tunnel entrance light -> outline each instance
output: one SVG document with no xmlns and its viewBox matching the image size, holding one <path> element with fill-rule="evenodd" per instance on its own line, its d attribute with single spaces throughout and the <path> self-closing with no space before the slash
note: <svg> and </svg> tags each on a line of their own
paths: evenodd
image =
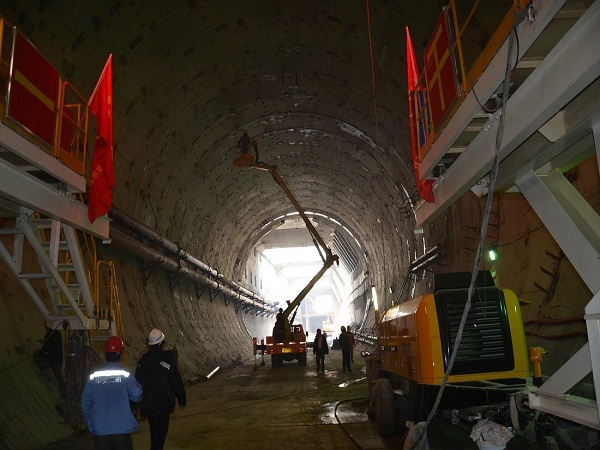
<svg viewBox="0 0 600 450">
<path fill-rule="evenodd" d="M 379 309 L 378 304 L 378 300 L 375 286 L 372 286 L 371 290 L 372 294 L 372 298 L 375 310 L 378 311 Z"/>
<path fill-rule="evenodd" d="M 371 291 L 372 295 L 372 299 L 375 311 L 375 320 L 378 325 L 379 321 L 379 311 L 378 300 L 375 286 L 372 286 Z"/>
</svg>

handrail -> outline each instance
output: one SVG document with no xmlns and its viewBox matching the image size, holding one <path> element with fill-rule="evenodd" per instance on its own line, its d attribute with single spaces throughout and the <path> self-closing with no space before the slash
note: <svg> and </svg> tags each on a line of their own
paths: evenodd
<svg viewBox="0 0 600 450">
<path fill-rule="evenodd" d="M 54 148 L 58 159 L 80 175 L 84 175 L 85 169 L 88 140 L 89 122 L 89 117 L 90 113 L 87 101 L 68 81 L 63 81 L 60 91 L 59 109 L 57 113 L 57 118 Z M 70 102 L 67 104 L 65 98 L 68 93 Z M 75 97 L 76 101 L 72 101 L 70 97 Z M 65 135 L 70 131 L 71 136 Z"/>
<path fill-rule="evenodd" d="M 511 31 L 517 12 L 526 6 L 527 0 L 513 0 L 505 15 L 500 21 L 496 30 L 470 67 L 466 67 L 465 57 L 463 51 L 463 37 L 467 32 L 475 14 L 478 8 L 487 6 L 484 1 L 476 0 L 463 23 L 459 23 L 459 12 L 456 6 L 456 0 L 448 0 L 448 11 L 452 14 L 451 29 L 453 40 L 450 49 L 458 55 L 459 85 L 460 91 L 457 97 L 437 126 L 433 129 L 431 117 L 425 68 L 420 72 L 418 81 L 424 92 L 420 95 L 416 95 L 415 102 L 417 109 L 415 116 L 418 125 L 420 122 L 427 132 L 425 142 L 417 141 L 419 159 L 422 160 L 473 87 L 475 81 L 479 78 L 509 35 Z"/>
<path fill-rule="evenodd" d="M 62 78 L 57 70 L 59 85 L 57 98 L 50 99 L 55 103 L 54 113 L 54 131 L 53 142 L 46 142 L 22 124 L 13 118 L 9 118 L 6 113 L 5 93 L 10 102 L 11 93 L 8 89 L 11 63 L 14 59 L 14 33 L 20 32 L 0 15 L 0 121 L 40 148 L 60 161 L 79 175 L 83 176 L 85 173 L 90 113 L 87 101 L 73 85 Z M 22 34 L 23 39 L 28 39 Z M 2 51 L 9 48 L 9 51 Z"/>
</svg>

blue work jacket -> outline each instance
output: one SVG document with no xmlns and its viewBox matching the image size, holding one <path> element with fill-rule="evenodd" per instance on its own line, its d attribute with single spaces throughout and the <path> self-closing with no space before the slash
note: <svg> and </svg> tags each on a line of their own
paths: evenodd
<svg viewBox="0 0 600 450">
<path fill-rule="evenodd" d="M 87 422 L 90 433 L 97 435 L 122 434 L 134 432 L 139 429 L 137 421 L 132 413 L 129 401 L 138 402 L 142 399 L 142 388 L 134 376 L 116 362 L 109 362 L 100 369 L 91 374 L 85 386 L 81 400 L 83 417 Z"/>
</svg>

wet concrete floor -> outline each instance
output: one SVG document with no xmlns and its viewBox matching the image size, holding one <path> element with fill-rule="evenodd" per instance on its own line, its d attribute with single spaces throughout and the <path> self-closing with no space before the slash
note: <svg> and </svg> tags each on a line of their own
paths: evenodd
<svg viewBox="0 0 600 450">
<path fill-rule="evenodd" d="M 265 366 L 260 366 L 261 360 L 249 360 L 222 371 L 218 371 L 208 380 L 187 386 L 188 405 L 182 409 L 177 409 L 172 415 L 165 449 L 179 450 L 204 449 L 287 449 L 366 450 L 403 448 L 403 440 L 406 429 L 399 419 L 397 436 L 383 439 L 379 436 L 374 424 L 367 417 L 367 382 L 362 358 L 356 358 L 352 373 L 342 373 L 341 351 L 332 350 L 326 359 L 326 373 L 316 373 L 312 354 L 309 355 L 307 367 L 303 367 L 291 362 L 275 369 L 271 368 L 270 359 L 265 358 Z M 447 425 L 433 421 L 427 434 L 431 450 L 450 449 L 478 449 L 464 430 Z M 89 433 L 49 447 L 53 449 L 88 450 L 93 449 Z M 150 449 L 148 421 L 140 420 L 140 432 L 133 434 L 134 449 Z M 508 449 L 536 449 L 535 444 L 517 442 L 509 441 Z"/>
</svg>

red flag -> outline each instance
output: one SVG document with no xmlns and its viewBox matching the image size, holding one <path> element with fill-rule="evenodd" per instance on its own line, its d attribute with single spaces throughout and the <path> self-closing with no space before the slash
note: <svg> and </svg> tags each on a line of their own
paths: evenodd
<svg viewBox="0 0 600 450">
<path fill-rule="evenodd" d="M 419 77 L 416 60 L 412 44 L 408 27 L 406 27 L 407 56 L 408 94 L 410 132 L 411 136 L 412 152 L 413 167 L 415 174 L 417 188 L 420 196 L 427 202 L 434 203 L 435 201 L 432 189 L 433 180 L 420 180 L 419 167 L 420 161 L 417 149 L 418 147 L 416 132 L 416 121 L 415 106 L 413 103 L 413 96 L 421 90 L 418 79 Z"/>
<path fill-rule="evenodd" d="M 111 209 L 113 189 L 115 183 L 114 179 L 113 156 L 112 89 L 112 54 L 109 56 L 101 75 L 88 103 L 92 114 L 96 118 L 97 129 L 89 183 L 88 202 L 88 218 L 91 224 L 98 217 L 107 213 Z"/>
</svg>

